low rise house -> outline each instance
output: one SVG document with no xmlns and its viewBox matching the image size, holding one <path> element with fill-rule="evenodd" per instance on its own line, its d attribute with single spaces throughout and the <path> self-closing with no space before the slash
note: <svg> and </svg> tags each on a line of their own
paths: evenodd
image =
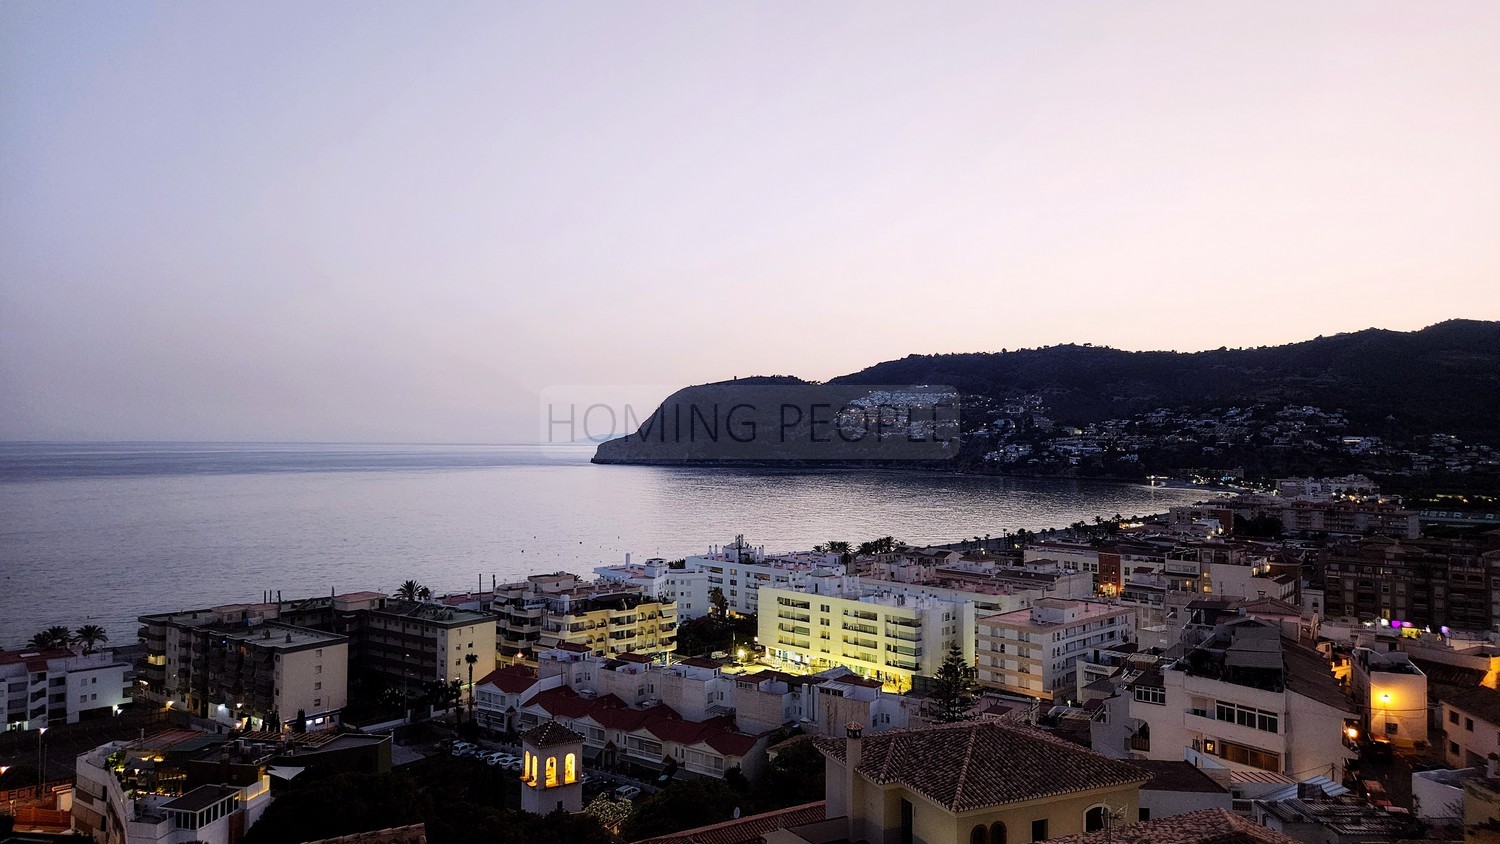
<svg viewBox="0 0 1500 844">
<path fill-rule="evenodd" d="M 1428 737 L 1428 697 L 1427 678 L 1405 653 L 1398 651 L 1384 651 L 1361 647 L 1352 650 L 1350 660 L 1350 688 L 1361 715 L 1363 732 L 1370 738 L 1385 741 L 1404 748 L 1425 747 Z"/>
<path fill-rule="evenodd" d="M 1477 686 L 1443 686 L 1439 691 L 1444 757 L 1450 767 L 1486 767 L 1491 759 L 1500 758 L 1500 692 L 1493 688 Z"/>
</svg>

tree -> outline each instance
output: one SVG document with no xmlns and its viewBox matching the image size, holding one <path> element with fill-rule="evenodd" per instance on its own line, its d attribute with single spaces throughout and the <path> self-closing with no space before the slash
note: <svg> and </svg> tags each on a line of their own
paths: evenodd
<svg viewBox="0 0 1500 844">
<path fill-rule="evenodd" d="M 474 721 L 475 698 L 474 687 L 474 667 L 478 660 L 477 654 L 469 653 L 464 657 L 468 670 L 469 704 L 469 720 Z"/>
<path fill-rule="evenodd" d="M 727 618 L 729 603 L 721 587 L 714 586 L 709 592 L 709 600 L 714 612 L 719 619 Z"/>
<path fill-rule="evenodd" d="M 634 841 L 730 820 L 734 810 L 744 802 L 722 779 L 702 778 L 696 780 L 673 782 L 663 789 L 638 803 L 634 814 L 625 822 L 621 831 L 624 841 Z"/>
<path fill-rule="evenodd" d="M 411 601 L 422 599 L 422 594 L 425 592 L 430 595 L 430 591 L 425 586 L 414 580 L 407 580 L 399 585 L 395 592 L 395 596 L 399 599 Z"/>
<path fill-rule="evenodd" d="M 41 650 L 48 649 L 66 648 L 74 641 L 71 630 L 67 626 L 55 625 L 34 635 L 28 643 L 29 647 Z"/>
<path fill-rule="evenodd" d="M 85 624 L 76 630 L 75 640 L 83 646 L 83 653 L 87 655 L 93 652 L 95 645 L 108 642 L 109 638 L 104 628 L 95 624 Z"/>
<path fill-rule="evenodd" d="M 935 720 L 939 723 L 954 723 L 972 719 L 970 711 L 978 700 L 975 682 L 976 670 L 965 658 L 958 644 L 953 643 L 937 672 L 932 697 Z"/>
</svg>

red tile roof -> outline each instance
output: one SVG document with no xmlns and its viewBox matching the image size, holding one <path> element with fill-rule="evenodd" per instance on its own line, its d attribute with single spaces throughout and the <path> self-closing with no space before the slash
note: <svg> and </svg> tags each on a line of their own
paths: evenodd
<svg viewBox="0 0 1500 844">
<path fill-rule="evenodd" d="M 492 685 L 496 687 L 502 692 L 510 694 L 519 694 L 529 689 L 537 682 L 537 674 L 536 670 L 524 665 L 513 665 L 493 671 L 480 680 L 477 685 Z"/>
<path fill-rule="evenodd" d="M 538 748 L 543 748 L 572 743 L 580 743 L 584 740 L 582 736 L 554 721 L 548 721 L 522 735 L 522 742 Z"/>
<path fill-rule="evenodd" d="M 540 692 L 528 701 L 528 706 L 538 706 L 553 717 L 575 721 L 588 719 L 606 729 L 628 732 L 646 731 L 660 740 L 684 744 L 705 744 L 724 755 L 744 757 L 762 737 L 737 731 L 734 720 L 727 716 L 718 716 L 701 721 L 687 720 L 669 706 L 660 704 L 644 708 L 633 708 L 613 694 L 590 699 L 582 697 L 566 685 Z"/>
<path fill-rule="evenodd" d="M 863 738 L 858 771 L 876 784 L 900 783 L 957 813 L 1043 797 L 1148 781 L 1151 775 L 1138 768 L 1030 728 L 994 721 L 980 721 L 941 726 L 887 731 Z M 824 737 L 815 740 L 820 750 L 839 761 L 845 760 L 846 740 Z"/>
</svg>

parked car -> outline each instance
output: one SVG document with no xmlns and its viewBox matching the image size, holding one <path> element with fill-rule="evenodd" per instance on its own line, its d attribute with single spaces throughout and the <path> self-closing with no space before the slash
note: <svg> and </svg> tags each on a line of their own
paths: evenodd
<svg viewBox="0 0 1500 844">
<path fill-rule="evenodd" d="M 522 768 L 522 760 L 517 758 L 512 757 L 511 761 L 502 763 L 502 767 L 506 770 L 519 773 Z"/>
<path fill-rule="evenodd" d="M 451 750 L 452 755 L 458 757 L 472 755 L 477 748 L 469 742 L 458 741 L 453 743 Z"/>
<path fill-rule="evenodd" d="M 615 795 L 621 799 L 633 800 L 641 794 L 641 789 L 633 785 L 625 785 L 618 787 L 615 791 Z"/>
<path fill-rule="evenodd" d="M 514 756 L 503 752 L 497 752 L 486 760 L 490 765 L 504 767 L 508 766 L 512 762 L 516 761 Z"/>
</svg>

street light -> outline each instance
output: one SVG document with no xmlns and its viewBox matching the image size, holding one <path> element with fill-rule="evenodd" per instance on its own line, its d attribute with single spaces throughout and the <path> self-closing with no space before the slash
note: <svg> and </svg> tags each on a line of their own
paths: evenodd
<svg viewBox="0 0 1500 844">
<path fill-rule="evenodd" d="M 40 796 L 44 778 L 43 737 L 48 728 L 41 726 L 38 730 L 38 741 L 37 750 L 38 766 L 37 795 Z"/>
</svg>

